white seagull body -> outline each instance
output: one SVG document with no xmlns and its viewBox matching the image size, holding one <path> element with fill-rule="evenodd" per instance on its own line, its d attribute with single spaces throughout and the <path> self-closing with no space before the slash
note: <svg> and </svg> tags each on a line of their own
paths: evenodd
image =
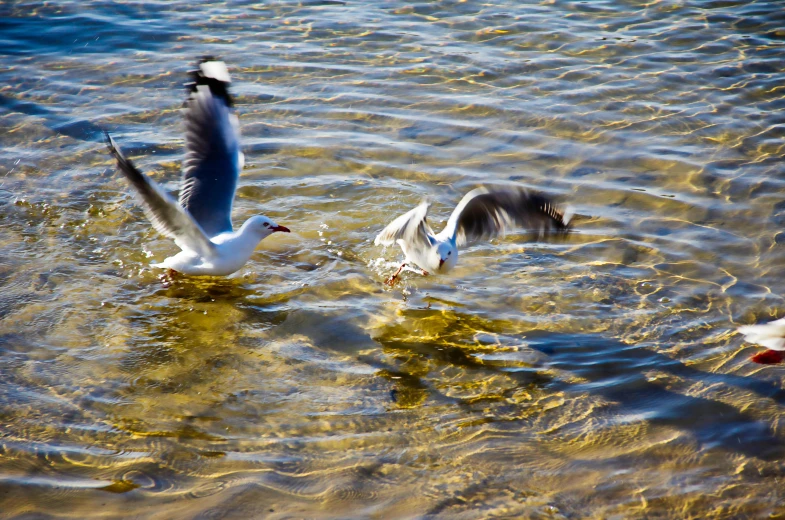
<svg viewBox="0 0 785 520">
<path fill-rule="evenodd" d="M 545 196 L 514 186 L 505 186 L 492 189 L 481 187 L 473 190 L 466 194 L 451 214 L 445 228 L 436 235 L 426 221 L 431 202 L 425 201 L 407 213 L 397 218 L 378 234 L 374 244 L 388 246 L 398 243 L 405 254 L 405 260 L 396 273 L 385 282 L 389 285 L 394 284 L 399 273 L 410 262 L 423 269 L 423 274 L 448 272 L 456 265 L 458 258 L 458 248 L 470 241 L 493 237 L 502 234 L 513 225 L 536 231 L 539 239 L 552 234 L 563 234 L 567 232 L 571 215 L 562 214 Z"/>
<path fill-rule="evenodd" d="M 763 364 L 771 364 L 778 363 L 785 358 L 785 318 L 784 318 L 764 324 L 744 326 L 738 328 L 738 332 L 745 336 L 745 341 L 763 346 L 769 349 L 752 356 L 752 361 Z"/>
<path fill-rule="evenodd" d="M 136 168 L 122 153 L 112 138 L 106 133 L 108 145 L 121 170 L 137 191 L 146 215 L 156 230 L 175 241 L 181 252 L 152 266 L 169 269 L 188 275 L 202 275 L 223 276 L 233 273 L 245 265 L 260 241 L 274 232 L 290 232 L 287 228 L 259 215 L 251 217 L 235 232 L 232 227 L 231 212 L 237 181 L 244 162 L 239 147 L 239 126 L 228 91 L 230 78 L 224 62 L 207 59 L 192 74 L 194 82 L 188 85 L 190 93 L 185 105 L 186 147 L 179 204 L 156 183 Z"/>
</svg>

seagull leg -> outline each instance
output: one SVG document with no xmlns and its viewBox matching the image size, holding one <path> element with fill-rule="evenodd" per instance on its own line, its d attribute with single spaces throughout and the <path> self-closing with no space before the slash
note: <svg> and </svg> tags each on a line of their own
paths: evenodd
<svg viewBox="0 0 785 520">
<path fill-rule="evenodd" d="M 386 280 L 384 281 L 385 285 L 387 285 L 391 287 L 396 283 L 398 275 L 399 275 L 402 270 L 407 264 L 404 262 L 393 275 Z"/>
<path fill-rule="evenodd" d="M 424 276 L 428 276 L 429 274 L 426 270 L 422 269 L 421 271 L 421 275 Z"/>
</svg>

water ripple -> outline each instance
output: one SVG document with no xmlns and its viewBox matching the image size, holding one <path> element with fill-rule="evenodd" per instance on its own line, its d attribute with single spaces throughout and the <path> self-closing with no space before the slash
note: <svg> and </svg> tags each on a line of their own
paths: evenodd
<svg viewBox="0 0 785 520">
<path fill-rule="evenodd" d="M 632 4 L 628 2 L 389 2 L 315 0 L 273 2 L 20 3 L 7 6 L 0 38 L 7 52 L 0 59 L 0 475 L 0 508 L 8 518 L 41 516 L 126 517 L 130 499 L 139 518 L 328 516 L 543 517 L 615 516 L 756 517 L 783 513 L 770 484 L 782 476 L 784 391 L 778 368 L 749 364 L 751 348 L 733 333 L 735 326 L 782 316 L 783 128 L 782 5 L 772 1 Z M 265 241 L 242 272 L 226 280 L 183 280 L 163 288 L 148 265 L 174 252 L 174 245 L 151 230 L 102 144 L 102 129 L 111 129 L 137 164 L 170 190 L 177 190 L 182 149 L 182 85 L 194 58 L 221 55 L 231 67 L 246 156 L 235 206 L 235 222 L 262 212 L 292 228 L 292 235 Z M 550 192 L 576 209 L 575 232 L 563 243 L 523 243 L 520 233 L 465 249 L 455 275 L 444 279 L 406 272 L 395 290 L 381 283 L 401 258 L 372 244 L 382 225 L 429 196 L 434 227 L 440 227 L 461 195 L 479 183 L 504 181 Z"/>
</svg>

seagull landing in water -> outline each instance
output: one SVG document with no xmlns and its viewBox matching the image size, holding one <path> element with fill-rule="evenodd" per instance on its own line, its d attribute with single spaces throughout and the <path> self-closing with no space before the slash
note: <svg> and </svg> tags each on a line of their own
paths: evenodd
<svg viewBox="0 0 785 520">
<path fill-rule="evenodd" d="M 120 169 L 138 192 L 146 215 L 156 230 L 175 241 L 181 252 L 153 266 L 189 275 L 203 275 L 224 276 L 239 270 L 248 260 L 260 241 L 275 232 L 289 232 L 288 228 L 279 225 L 266 217 L 258 215 L 248 219 L 238 231 L 232 231 L 231 212 L 237 182 L 244 160 L 239 148 L 239 122 L 232 109 L 232 100 L 227 89 L 231 80 L 224 62 L 207 59 L 199 63 L 199 69 L 192 72 L 193 83 L 188 84 L 189 96 L 185 103 L 186 149 L 179 203 L 169 196 L 163 189 L 126 159 L 112 138 L 106 133 L 108 147 L 116 159 Z"/>
<path fill-rule="evenodd" d="M 762 364 L 775 364 L 785 360 L 785 318 L 778 320 L 763 324 L 757 325 L 743 326 L 738 328 L 738 332 L 745 336 L 745 341 L 763 346 L 769 349 L 752 356 L 751 361 Z"/>
<path fill-rule="evenodd" d="M 405 255 L 404 263 L 385 283 L 392 286 L 403 268 L 409 263 L 420 266 L 423 275 L 448 272 L 456 265 L 458 258 L 458 248 L 470 241 L 493 237 L 501 234 L 514 225 L 532 230 L 541 238 L 553 234 L 563 234 L 568 231 L 571 214 L 563 214 L 545 196 L 517 187 L 497 187 L 492 189 L 480 187 L 466 194 L 452 213 L 444 229 L 435 235 L 426 221 L 431 203 L 424 201 L 416 208 L 397 218 L 378 234 L 374 244 L 388 246 L 398 242 Z"/>
</svg>

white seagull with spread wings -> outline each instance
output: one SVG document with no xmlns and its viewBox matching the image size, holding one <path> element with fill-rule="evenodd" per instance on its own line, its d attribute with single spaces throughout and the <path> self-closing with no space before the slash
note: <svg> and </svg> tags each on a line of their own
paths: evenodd
<svg viewBox="0 0 785 520">
<path fill-rule="evenodd" d="M 121 170 L 137 191 L 146 215 L 156 230 L 175 241 L 181 252 L 153 266 L 189 275 L 203 275 L 224 276 L 239 270 L 248 260 L 260 241 L 275 232 L 289 232 L 288 228 L 279 225 L 266 217 L 258 215 L 250 218 L 237 231 L 233 231 L 231 213 L 237 182 L 244 160 L 239 148 L 239 122 L 232 109 L 232 100 L 227 89 L 231 81 L 226 64 L 206 57 L 191 74 L 194 81 L 189 84 L 189 96 L 185 102 L 186 147 L 179 203 L 126 159 L 112 138 L 106 133 L 107 143 Z"/>
<path fill-rule="evenodd" d="M 458 258 L 458 248 L 470 241 L 498 236 L 514 225 L 537 232 L 538 239 L 551 235 L 563 235 L 568 231 L 571 214 L 563 213 L 545 196 L 516 186 L 502 186 L 493 188 L 481 187 L 468 192 L 453 211 L 444 229 L 438 235 L 433 232 L 426 221 L 431 202 L 425 201 L 407 213 L 397 218 L 378 234 L 374 244 L 388 246 L 398 243 L 405 254 L 405 260 L 396 272 L 384 282 L 388 285 L 393 285 L 401 271 L 410 262 L 423 269 L 422 274 L 447 272 L 456 265 Z"/>
</svg>

